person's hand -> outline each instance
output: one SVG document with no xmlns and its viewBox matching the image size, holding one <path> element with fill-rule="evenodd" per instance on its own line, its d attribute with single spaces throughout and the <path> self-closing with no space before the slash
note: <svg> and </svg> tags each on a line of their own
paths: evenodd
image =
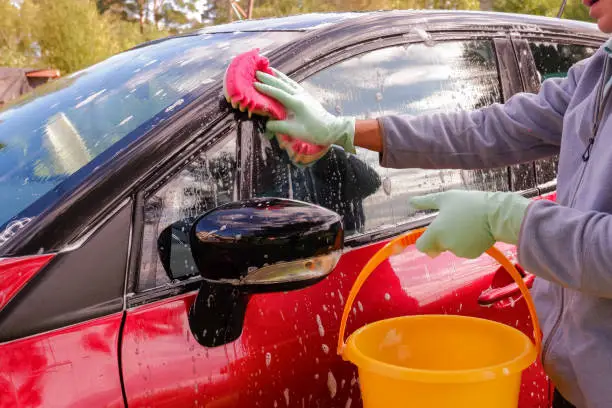
<svg viewBox="0 0 612 408">
<path fill-rule="evenodd" d="M 280 121 L 274 120 L 268 120 L 266 127 L 267 133 L 286 134 L 297 139 L 320 145 L 329 145 L 334 144 L 342 147 L 350 153 L 355 153 L 354 141 L 355 127 L 355 118 L 349 117 L 338 117 L 327 112 L 319 102 L 308 93 L 305 89 L 278 70 L 272 69 L 276 77 L 260 71 L 255 74 L 260 82 L 254 84 L 258 91 L 275 99 L 285 107 L 288 112 L 288 119 Z"/>
<path fill-rule="evenodd" d="M 417 209 L 426 210 L 439 210 L 439 214 L 416 243 L 417 249 L 433 257 L 445 251 L 449 251 L 460 257 L 467 258 L 476 258 L 481 255 L 498 241 L 516 245 L 518 241 L 521 225 L 530 200 L 515 193 L 451 190 L 446 192 L 411 198 L 411 205 Z"/>
</svg>

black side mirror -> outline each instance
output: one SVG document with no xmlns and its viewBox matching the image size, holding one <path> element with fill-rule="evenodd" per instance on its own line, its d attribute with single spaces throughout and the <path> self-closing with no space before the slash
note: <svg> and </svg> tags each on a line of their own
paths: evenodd
<svg viewBox="0 0 612 408">
<path fill-rule="evenodd" d="M 344 232 L 340 216 L 330 210 L 304 202 L 275 198 L 259 198 L 223 205 L 197 218 L 191 228 L 189 238 L 192 255 L 198 270 L 204 279 L 196 299 L 190 310 L 189 321 L 192 332 L 200 344 L 211 347 L 222 345 L 235 340 L 242 332 L 244 316 L 249 297 L 255 293 L 286 291 L 304 288 L 322 280 L 333 270 L 339 259 L 343 248 Z"/>
</svg>

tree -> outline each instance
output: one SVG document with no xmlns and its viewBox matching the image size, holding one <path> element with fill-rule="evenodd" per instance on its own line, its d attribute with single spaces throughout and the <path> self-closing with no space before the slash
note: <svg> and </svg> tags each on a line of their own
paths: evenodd
<svg viewBox="0 0 612 408">
<path fill-rule="evenodd" d="M 496 0 L 494 8 L 497 11 L 527 14 L 549 16 L 556 16 L 561 3 L 560 0 Z"/>
<path fill-rule="evenodd" d="M 220 24 L 230 21 L 230 13 L 232 13 L 229 0 L 208 0 L 202 13 L 202 22 L 209 25 Z"/>
<path fill-rule="evenodd" d="M 147 10 L 149 4 L 149 0 L 129 0 L 125 1 L 116 3 L 116 7 L 123 7 L 123 12 L 127 17 L 129 19 L 138 21 L 140 29 L 141 34 L 143 34 L 145 29 L 145 25 L 148 19 Z"/>
<path fill-rule="evenodd" d="M 562 0 L 494 0 L 494 10 L 498 11 L 556 17 L 560 8 Z M 580 1 L 576 0 L 572 1 L 568 1 L 562 18 L 586 21 L 591 21 L 588 10 Z"/>
<path fill-rule="evenodd" d="M 298 1 L 292 0 L 258 0 L 254 6 L 253 17 L 259 18 L 264 17 L 272 17 L 293 14 L 313 12 L 340 11 L 353 11 L 374 10 L 397 9 L 478 9 L 480 5 L 478 0 L 302 0 Z"/>
<path fill-rule="evenodd" d="M 103 14 L 112 14 L 126 21 L 134 22 L 138 22 L 140 28 L 141 34 L 146 34 L 148 24 L 153 24 L 155 29 L 170 29 L 177 30 L 180 28 L 190 28 L 200 23 L 190 18 L 190 14 L 195 14 L 197 0 L 98 0 L 96 1 L 99 12 Z"/>
<path fill-rule="evenodd" d="M 146 24 L 140 29 L 139 24 L 130 19 L 121 0 L 21 0 L 16 7 L 14 0 L 0 0 L 0 66 L 27 67 L 51 67 L 59 69 L 63 75 L 76 71 L 143 42 L 168 35 L 168 30 L 155 28 L 152 24 Z M 182 24 L 192 23 L 178 15 L 164 17 L 168 21 L 178 21 Z M 183 3 L 179 3 L 180 6 L 189 7 Z M 99 10 L 104 10 L 102 16 Z"/>
<path fill-rule="evenodd" d="M 36 10 L 36 6 L 29 0 L 24 1 L 19 8 L 15 7 L 10 0 L 0 0 L 0 66 L 22 66 L 34 67 L 38 65 L 36 51 L 32 29 L 30 22 L 35 19 Z"/>
<path fill-rule="evenodd" d="M 249 19 L 251 19 L 253 15 L 254 1 L 255 0 L 248 0 L 247 17 Z"/>
<path fill-rule="evenodd" d="M 72 72 L 98 62 L 108 56 L 119 51 L 118 43 L 114 37 L 108 20 L 99 15 L 95 4 L 89 0 L 38 0 L 38 4 L 41 11 L 39 22 L 35 27 L 37 42 L 41 49 L 43 61 L 48 65 L 59 69 L 63 72 Z"/>
<path fill-rule="evenodd" d="M 567 4 L 564 12 L 563 17 L 569 19 L 585 21 L 593 21 L 593 19 L 589 16 L 589 12 L 588 8 L 583 5 L 581 1 L 570 1 L 568 0 L 568 4 Z"/>
<path fill-rule="evenodd" d="M 154 0 L 154 20 L 157 27 L 161 21 L 166 28 L 175 28 L 183 26 L 198 24 L 194 21 L 189 16 L 197 11 L 196 6 L 196 0 L 175 0 L 171 1 L 159 0 Z"/>
<path fill-rule="evenodd" d="M 494 1 L 492 0 L 480 0 L 480 10 L 485 11 L 492 11 L 493 9 L 493 5 Z"/>
</svg>

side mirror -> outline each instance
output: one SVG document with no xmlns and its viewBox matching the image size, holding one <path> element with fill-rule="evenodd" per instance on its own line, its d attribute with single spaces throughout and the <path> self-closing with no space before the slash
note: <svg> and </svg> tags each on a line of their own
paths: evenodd
<svg viewBox="0 0 612 408">
<path fill-rule="evenodd" d="M 190 231 L 189 239 L 191 252 L 197 268 L 204 279 L 196 299 L 190 310 L 189 321 L 192 332 L 200 344 L 211 347 L 222 345 L 235 340 L 241 333 L 248 299 L 253 294 L 294 290 L 307 287 L 324 279 L 335 267 L 340 257 L 343 246 L 344 233 L 341 218 L 338 214 L 322 207 L 303 202 L 277 198 L 257 198 L 228 204 L 208 212 L 196 219 Z"/>
</svg>

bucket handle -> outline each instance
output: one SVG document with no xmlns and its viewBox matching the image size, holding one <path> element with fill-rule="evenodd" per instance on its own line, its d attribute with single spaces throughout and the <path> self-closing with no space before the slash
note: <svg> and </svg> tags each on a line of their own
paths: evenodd
<svg viewBox="0 0 612 408">
<path fill-rule="evenodd" d="M 337 349 L 339 355 L 343 354 L 345 343 L 344 339 L 347 319 L 357 294 L 363 285 L 365 281 L 378 266 L 378 265 L 391 256 L 401 253 L 406 247 L 414 244 L 421 235 L 425 232 L 426 228 L 422 228 L 411 231 L 392 240 L 377 252 L 368 262 L 363 268 L 357 277 L 349 293 L 344 309 L 341 321 Z M 541 352 L 541 332 L 532 297 L 520 274 L 514 265 L 494 245 L 485 252 L 503 266 L 517 284 L 527 304 L 533 326 L 533 335 L 535 342 L 535 346 L 539 356 Z"/>
</svg>

